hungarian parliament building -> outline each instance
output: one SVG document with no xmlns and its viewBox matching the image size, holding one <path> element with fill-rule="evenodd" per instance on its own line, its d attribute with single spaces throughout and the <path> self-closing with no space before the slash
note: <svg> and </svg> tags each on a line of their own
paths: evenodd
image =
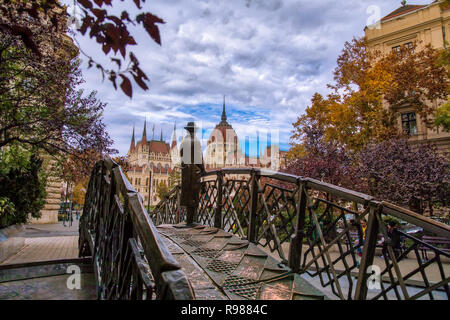
<svg viewBox="0 0 450 320">
<path fill-rule="evenodd" d="M 177 140 L 177 134 L 175 124 L 170 144 L 163 140 L 162 133 L 159 140 L 154 139 L 154 128 L 152 140 L 147 140 L 146 121 L 145 121 L 141 141 L 135 142 L 135 130 L 133 129 L 130 147 L 127 154 L 127 159 L 129 166 L 127 174 L 133 187 L 142 195 L 145 205 L 156 205 L 160 200 L 157 195 L 157 186 L 162 183 L 170 188 L 169 175 L 180 166 L 180 152 Z M 241 168 L 245 167 L 264 168 L 275 171 L 281 170 L 286 164 L 286 151 L 280 151 L 278 144 L 272 143 L 264 148 L 260 147 L 259 135 L 257 135 L 256 148 L 256 156 L 250 157 L 250 144 L 247 136 L 245 142 L 245 153 L 241 148 L 238 136 L 232 126 L 228 123 L 224 101 L 221 120 L 212 131 L 207 143 L 203 161 L 207 171 L 223 168 Z"/>
</svg>

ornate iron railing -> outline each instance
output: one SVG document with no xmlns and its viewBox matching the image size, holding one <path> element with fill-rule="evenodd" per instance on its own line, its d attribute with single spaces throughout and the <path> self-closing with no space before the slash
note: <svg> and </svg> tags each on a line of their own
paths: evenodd
<svg viewBox="0 0 450 320">
<path fill-rule="evenodd" d="M 119 166 L 109 158 L 95 164 L 90 180 L 80 223 L 79 253 L 80 257 L 92 256 L 97 283 L 99 299 L 194 299 L 193 291 L 186 276 L 177 262 L 171 254 L 156 229 L 144 207 L 141 197 L 130 184 Z"/>
<path fill-rule="evenodd" d="M 396 236 L 402 238 L 402 247 L 394 243 L 392 234 L 388 233 L 385 221 L 388 217 L 402 220 L 421 228 L 426 233 L 450 239 L 450 227 L 384 201 L 378 201 L 371 196 L 312 179 L 259 169 L 234 169 L 230 168 L 204 173 L 201 180 L 202 187 L 196 217 L 198 223 L 223 229 L 258 244 L 277 256 L 294 271 L 319 280 L 322 288 L 329 288 L 339 299 L 393 299 L 450 298 L 449 284 L 449 265 L 442 262 L 450 257 L 448 252 L 422 241 L 420 237 L 396 230 Z M 180 188 L 176 186 L 150 213 L 155 224 L 182 222 L 185 214 L 179 204 Z M 420 253 L 423 249 L 430 251 L 433 257 L 425 262 Z M 375 258 L 378 249 L 383 250 L 383 258 Z M 380 244 L 380 236 L 385 239 L 383 246 L 377 249 Z"/>
</svg>

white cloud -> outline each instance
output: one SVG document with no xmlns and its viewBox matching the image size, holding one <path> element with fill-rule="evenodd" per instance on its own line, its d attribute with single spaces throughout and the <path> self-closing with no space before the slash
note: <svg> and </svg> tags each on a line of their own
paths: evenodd
<svg viewBox="0 0 450 320">
<path fill-rule="evenodd" d="M 309 104 L 314 92 L 327 93 L 326 83 L 331 82 L 336 60 L 345 42 L 362 35 L 367 18 L 366 9 L 375 2 L 366 0 L 327 1 L 293 0 L 222 0 L 206 1 L 155 0 L 146 2 L 144 8 L 164 19 L 167 23 L 160 26 L 162 46 L 155 45 L 143 30 L 135 36 L 138 46 L 130 48 L 140 60 L 142 68 L 150 78 L 150 90 L 146 92 L 135 86 L 132 101 L 119 91 L 115 91 L 107 81 L 101 84 L 101 76 L 95 68 L 83 70 L 86 82 L 83 86 L 88 89 L 96 89 L 101 100 L 109 104 L 105 112 L 105 122 L 118 150 L 124 155 L 128 149 L 133 123 L 140 138 L 144 117 L 157 125 L 158 139 L 161 126 L 166 140 L 170 139 L 174 121 L 180 129 L 188 121 L 201 121 L 212 128 L 220 120 L 222 95 L 226 95 L 230 122 L 236 129 L 239 135 L 248 135 L 264 127 L 279 128 L 282 146 L 287 146 L 293 123 Z M 78 37 L 83 49 L 94 55 L 103 62 L 110 60 L 100 56 L 101 49 L 89 39 Z M 400 1 L 381 0 L 376 2 L 381 8 L 382 16 L 400 6 Z"/>
</svg>

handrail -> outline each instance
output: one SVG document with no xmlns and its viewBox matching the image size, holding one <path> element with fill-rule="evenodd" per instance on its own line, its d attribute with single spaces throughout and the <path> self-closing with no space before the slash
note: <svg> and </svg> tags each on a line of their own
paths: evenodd
<svg viewBox="0 0 450 320">
<path fill-rule="evenodd" d="M 367 205 L 370 201 L 374 205 L 381 205 L 384 212 L 411 223 L 423 226 L 444 237 L 449 235 L 450 231 L 450 226 L 418 214 L 412 211 L 398 206 L 385 201 L 380 201 L 369 195 L 321 181 L 311 178 L 294 175 L 282 172 L 277 172 L 269 170 L 257 168 L 223 168 L 225 169 L 214 170 L 203 173 L 202 177 L 216 176 L 219 174 L 250 174 L 254 173 L 260 176 L 291 183 L 300 183 L 304 184 L 306 188 L 311 188 L 338 196 L 346 197 L 348 200 Z"/>
<path fill-rule="evenodd" d="M 200 182 L 202 186 L 195 220 L 200 223 L 234 233 L 268 249 L 279 256 L 294 272 L 307 273 L 313 277 L 319 276 L 322 286 L 331 286 L 333 293 L 342 299 L 367 299 L 368 295 L 367 280 L 369 276 L 368 269 L 374 262 L 375 251 L 380 235 L 384 237 L 383 253 L 386 266 L 381 266 L 381 277 L 390 279 L 390 285 L 386 288 L 383 284 L 379 292 L 371 299 L 405 299 L 416 298 L 427 295 L 434 300 L 438 288 L 450 300 L 449 277 L 442 261 L 448 258 L 448 254 L 430 244 L 425 245 L 432 250 L 435 256 L 430 261 L 424 261 L 423 244 L 420 238 L 410 235 L 406 237 L 409 242 L 400 247 L 394 243 L 383 219 L 385 217 L 395 217 L 420 227 L 426 232 L 450 239 L 450 230 L 449 226 L 388 202 L 379 200 L 369 195 L 310 178 L 258 168 L 225 168 L 205 172 L 201 175 Z M 179 223 L 182 209 L 179 202 L 182 187 L 176 186 L 162 199 L 151 213 L 152 219 L 158 223 Z M 425 289 L 412 296 L 406 284 L 413 276 L 421 278 Z M 404 274 L 397 259 L 405 259 L 409 255 L 409 259 L 416 259 L 418 267 Z M 433 263 L 439 271 L 438 280 L 429 281 L 428 269 Z M 356 229 L 359 239 L 353 244 L 351 234 Z M 333 256 L 331 252 L 333 248 L 338 249 L 339 257 Z M 353 277 L 354 271 L 360 269 L 356 281 Z M 363 232 L 363 221 L 367 222 L 367 229 Z M 361 249 L 362 253 L 360 264 L 358 254 Z M 341 283 L 344 279 L 349 283 L 345 286 Z M 290 248 L 286 254 L 286 244 Z"/>
<path fill-rule="evenodd" d="M 145 208 L 141 197 L 130 183 L 119 166 L 111 159 L 105 159 L 98 162 L 93 169 L 80 222 L 80 256 L 92 256 L 97 277 L 97 284 L 99 288 L 99 299 L 150 299 L 155 292 L 157 299 L 193 299 L 194 295 L 189 282 L 180 265 L 172 255 L 157 230 Z M 149 277 L 155 282 L 149 287 Z M 150 274 L 143 273 L 146 267 Z"/>
</svg>

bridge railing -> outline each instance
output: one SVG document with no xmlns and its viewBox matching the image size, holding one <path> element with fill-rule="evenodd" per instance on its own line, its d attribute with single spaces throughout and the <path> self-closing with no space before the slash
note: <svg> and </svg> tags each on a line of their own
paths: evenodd
<svg viewBox="0 0 450 320">
<path fill-rule="evenodd" d="M 207 172 L 202 176 L 200 198 L 195 219 L 198 223 L 223 229 L 259 245 L 276 255 L 295 272 L 306 274 L 313 279 L 319 279 L 322 287 L 329 287 L 339 299 L 404 299 L 439 298 L 450 299 L 449 282 L 449 266 L 442 261 L 450 259 L 448 252 L 424 242 L 417 236 L 398 230 L 390 233 L 386 222 L 390 219 L 402 220 L 422 229 L 424 233 L 450 239 L 450 228 L 446 225 L 427 218 L 408 210 L 383 201 L 378 201 L 370 196 L 313 179 L 260 169 L 237 169 L 230 168 Z M 150 214 L 155 223 L 176 223 L 184 221 L 185 213 L 179 204 L 180 188 L 176 186 L 158 205 Z M 426 249 L 432 258 L 426 261 L 421 253 Z M 377 250 L 382 252 L 383 258 L 375 258 Z M 402 239 L 402 247 L 395 238 Z"/>
<path fill-rule="evenodd" d="M 99 299 L 193 299 L 194 295 L 188 280 L 177 261 L 173 257 L 157 231 L 145 208 L 141 197 L 131 185 L 119 166 L 110 159 L 97 162 L 94 168 L 90 179 L 80 224 L 79 253 L 80 257 L 92 256 L 97 283 Z"/>
</svg>

